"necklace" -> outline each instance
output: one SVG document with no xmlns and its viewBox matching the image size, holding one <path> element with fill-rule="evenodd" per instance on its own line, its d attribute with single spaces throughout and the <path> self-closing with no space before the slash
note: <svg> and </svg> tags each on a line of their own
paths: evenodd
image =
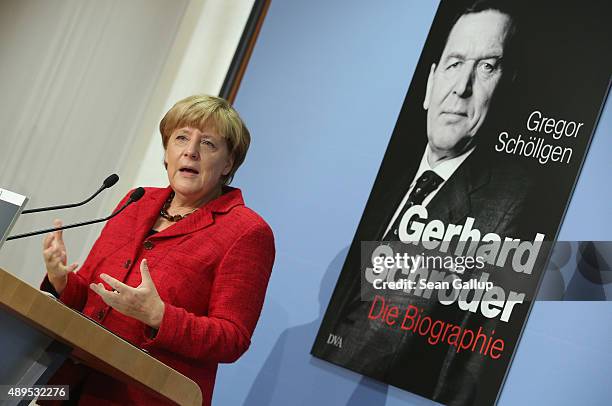
<svg viewBox="0 0 612 406">
<path fill-rule="evenodd" d="M 197 209 L 191 212 L 184 215 L 176 214 L 178 215 L 170 215 L 167 210 L 169 209 L 172 201 L 175 195 L 176 194 L 172 191 L 170 195 L 164 204 L 160 211 L 160 215 L 164 218 L 172 222 L 177 222 L 183 219 L 189 215 L 190 214 L 197 210 Z"/>
</svg>

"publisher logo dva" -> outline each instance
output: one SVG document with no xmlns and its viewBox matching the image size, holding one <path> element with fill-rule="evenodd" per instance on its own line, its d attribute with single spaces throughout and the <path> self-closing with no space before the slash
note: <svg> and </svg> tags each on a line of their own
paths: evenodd
<svg viewBox="0 0 612 406">
<path fill-rule="evenodd" d="M 330 333 L 328 337 L 327 344 L 330 344 L 338 348 L 342 348 L 342 337 Z"/>
</svg>

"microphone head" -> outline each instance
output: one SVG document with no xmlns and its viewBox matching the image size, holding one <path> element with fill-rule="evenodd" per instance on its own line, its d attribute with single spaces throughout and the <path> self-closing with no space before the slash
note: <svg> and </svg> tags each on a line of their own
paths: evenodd
<svg viewBox="0 0 612 406">
<path fill-rule="evenodd" d="M 145 193 L 145 192 L 144 188 L 140 187 L 138 187 L 132 192 L 129 198 L 132 202 L 135 202 L 139 200 Z"/>
<path fill-rule="evenodd" d="M 103 181 L 103 188 L 109 188 L 111 187 L 117 183 L 119 179 L 119 177 L 117 174 L 113 174 L 109 176 Z"/>
</svg>

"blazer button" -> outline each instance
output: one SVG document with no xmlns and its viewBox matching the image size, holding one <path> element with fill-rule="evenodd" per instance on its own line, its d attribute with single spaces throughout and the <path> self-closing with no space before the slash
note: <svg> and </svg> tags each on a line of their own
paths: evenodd
<svg viewBox="0 0 612 406">
<path fill-rule="evenodd" d="M 104 310 L 100 310 L 99 312 L 98 310 L 97 316 L 98 320 L 102 320 L 103 319 L 105 315 L 105 311 Z"/>
<path fill-rule="evenodd" d="M 125 261 L 124 266 L 125 269 L 129 269 L 129 268 L 131 264 L 131 260 L 129 259 Z"/>
<path fill-rule="evenodd" d="M 144 249 L 149 250 L 151 250 L 154 246 L 154 245 L 151 241 L 147 240 L 143 242 Z"/>
</svg>

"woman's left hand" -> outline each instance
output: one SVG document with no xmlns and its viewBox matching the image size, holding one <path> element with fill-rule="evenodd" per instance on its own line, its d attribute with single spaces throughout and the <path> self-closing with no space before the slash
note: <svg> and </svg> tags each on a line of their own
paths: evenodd
<svg viewBox="0 0 612 406">
<path fill-rule="evenodd" d="M 146 259 L 142 259 L 140 266 L 141 276 L 142 282 L 137 288 L 131 287 L 110 276 L 105 274 L 101 274 L 100 278 L 114 289 L 114 291 L 107 290 L 102 283 L 94 284 L 90 284 L 90 288 L 101 297 L 106 304 L 123 314 L 136 319 L 153 328 L 158 330 L 164 314 L 165 306 L 158 293 L 149 272 Z"/>
</svg>

